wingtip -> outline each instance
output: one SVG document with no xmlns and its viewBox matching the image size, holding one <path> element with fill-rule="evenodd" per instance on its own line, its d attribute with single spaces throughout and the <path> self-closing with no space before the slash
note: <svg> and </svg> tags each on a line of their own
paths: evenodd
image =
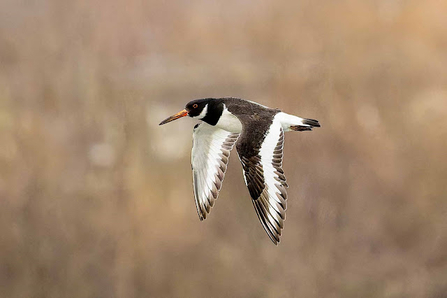
<svg viewBox="0 0 447 298">
<path fill-rule="evenodd" d="M 278 235 L 270 235 L 268 232 L 267 234 L 272 242 L 275 246 L 279 246 L 278 245 L 280 241 L 280 235 L 276 234 Z M 275 236 L 277 237 L 274 237 Z"/>
<path fill-rule="evenodd" d="M 205 220 L 207 215 L 205 211 L 204 210 L 200 208 L 200 210 L 198 207 L 197 212 L 198 210 L 198 214 L 200 221 L 204 221 Z"/>
</svg>

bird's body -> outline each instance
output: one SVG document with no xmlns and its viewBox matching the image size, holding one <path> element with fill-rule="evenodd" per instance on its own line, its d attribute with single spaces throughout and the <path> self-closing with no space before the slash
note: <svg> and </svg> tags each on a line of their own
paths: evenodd
<svg viewBox="0 0 447 298">
<path fill-rule="evenodd" d="M 248 188 L 254 206 L 262 225 L 270 238 L 276 245 L 279 241 L 287 206 L 286 180 L 282 167 L 284 132 L 310 130 L 314 127 L 320 126 L 317 120 L 300 118 L 253 102 L 237 98 L 207 98 L 190 101 L 184 110 L 162 121 L 161 125 L 187 115 L 203 121 L 194 127 L 193 138 L 192 161 L 194 192 L 198 214 L 201 220 L 205 219 L 218 196 L 223 181 L 229 158 L 230 152 L 235 144 L 243 169 L 245 182 Z"/>
</svg>

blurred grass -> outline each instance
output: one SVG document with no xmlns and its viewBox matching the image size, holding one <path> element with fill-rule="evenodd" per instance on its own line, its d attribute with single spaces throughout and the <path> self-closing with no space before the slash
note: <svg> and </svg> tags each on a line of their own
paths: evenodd
<svg viewBox="0 0 447 298">
<path fill-rule="evenodd" d="M 444 155 L 447 144 L 447 4 L 441 1 L 237 1 L 215 2 L 191 1 L 4 1 L 0 2 L 0 282 L 1 297 L 444 297 L 447 291 L 447 163 Z M 289 210 L 282 241 L 278 248 L 271 244 L 257 220 L 241 177 L 240 165 L 234 153 L 219 201 L 207 221 L 199 223 L 193 201 L 189 160 L 193 121 L 183 120 L 158 128 L 159 121 L 181 109 L 188 100 L 211 96 L 237 96 L 280 108 L 289 113 L 320 120 L 322 128 L 310 133 L 287 134 L 284 167 L 289 183 Z"/>
</svg>

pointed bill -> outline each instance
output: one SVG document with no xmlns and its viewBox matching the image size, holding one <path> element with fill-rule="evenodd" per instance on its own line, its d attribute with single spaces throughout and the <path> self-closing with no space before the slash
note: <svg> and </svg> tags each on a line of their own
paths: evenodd
<svg viewBox="0 0 447 298">
<path fill-rule="evenodd" d="M 162 121 L 159 125 L 163 125 L 170 122 L 180 118 L 188 115 L 188 111 L 184 109 L 176 114 L 169 117 Z"/>
</svg>

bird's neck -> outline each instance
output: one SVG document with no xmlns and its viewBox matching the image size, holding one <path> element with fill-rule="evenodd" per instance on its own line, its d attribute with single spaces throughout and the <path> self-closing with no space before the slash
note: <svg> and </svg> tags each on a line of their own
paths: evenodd
<svg viewBox="0 0 447 298">
<path fill-rule="evenodd" d="M 239 119 L 234 115 L 230 112 L 228 110 L 224 104 L 222 113 L 219 118 L 215 126 L 227 131 L 234 133 L 240 133 L 242 130 L 242 125 Z"/>
</svg>

